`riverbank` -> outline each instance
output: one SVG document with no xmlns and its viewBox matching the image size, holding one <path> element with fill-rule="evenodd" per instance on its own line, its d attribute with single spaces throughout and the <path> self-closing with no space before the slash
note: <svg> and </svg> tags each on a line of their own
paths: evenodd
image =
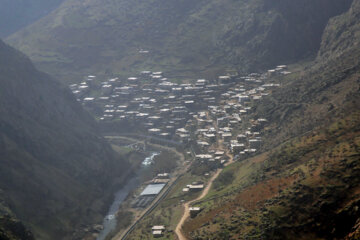
<svg viewBox="0 0 360 240">
<path fill-rule="evenodd" d="M 188 170 L 189 164 L 187 164 L 185 155 L 174 148 L 147 142 L 146 144 L 151 147 L 155 148 L 163 152 L 171 152 L 173 155 L 173 159 L 177 159 L 177 166 L 171 169 L 174 170 L 170 173 L 171 177 L 167 185 L 149 206 L 144 209 L 135 209 L 131 208 L 131 203 L 134 198 L 130 198 L 125 201 L 123 205 L 126 211 L 130 211 L 133 215 L 133 220 L 131 225 L 126 228 L 118 229 L 116 230 L 117 234 L 111 239 L 121 239 L 134 229 L 132 228 L 142 219 L 154 209 L 167 195 L 172 189 L 172 186 L 177 182 L 178 178 L 184 174 Z M 118 136 L 109 136 L 105 138 L 110 139 L 125 139 L 140 142 L 137 139 L 128 137 Z"/>
<path fill-rule="evenodd" d="M 137 151 L 139 151 L 143 154 L 137 154 L 136 159 L 132 159 L 133 166 L 132 168 L 136 170 L 129 180 L 127 182 L 115 195 L 115 199 L 103 223 L 104 230 L 99 233 L 97 240 L 112 239 L 115 233 L 123 233 L 125 228 L 132 224 L 143 215 L 144 212 L 152 208 L 170 188 L 176 178 L 171 178 L 169 182 L 156 199 L 145 209 L 136 209 L 131 206 L 134 200 L 144 188 L 146 183 L 163 167 L 156 166 L 159 165 L 164 166 L 164 159 L 168 159 L 168 161 L 176 161 L 176 167 L 172 168 L 176 172 L 180 164 L 183 165 L 185 158 L 183 154 L 172 148 L 151 143 L 146 143 L 137 139 L 133 138 L 118 136 L 112 136 L 110 137 L 106 137 L 114 146 L 119 151 L 128 155 Z M 139 161 L 139 156 L 143 156 L 145 151 L 148 155 Z M 133 150 L 126 149 L 131 147 Z M 174 175 L 178 176 L 178 172 Z"/>
<path fill-rule="evenodd" d="M 138 168 L 131 177 L 126 183 L 119 191 L 115 193 L 115 198 L 102 224 L 103 228 L 96 240 L 104 240 L 111 232 L 115 230 L 118 224 L 117 215 L 121 205 L 126 199 L 129 195 L 143 184 L 143 175 L 147 175 L 146 172 L 151 172 L 150 166 L 152 163 L 154 157 L 160 154 L 159 152 L 152 152 L 149 156 L 145 158 Z M 131 214 L 127 216 L 128 218 Z"/>
</svg>

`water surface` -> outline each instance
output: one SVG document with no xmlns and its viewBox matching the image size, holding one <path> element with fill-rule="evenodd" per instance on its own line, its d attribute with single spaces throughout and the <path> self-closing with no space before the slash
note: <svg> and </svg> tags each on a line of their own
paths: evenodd
<svg viewBox="0 0 360 240">
<path fill-rule="evenodd" d="M 111 205 L 107 215 L 106 216 L 103 221 L 103 225 L 104 229 L 102 230 L 96 240 L 104 240 L 108 234 L 116 228 L 117 221 L 115 216 L 121 204 L 126 198 L 128 194 L 137 188 L 141 185 L 143 180 L 143 176 L 149 171 L 152 171 L 149 167 L 153 162 L 154 157 L 160 154 L 159 152 L 153 152 L 149 156 L 145 158 L 140 167 L 135 173 L 118 192 L 116 192 L 114 197 L 114 201 Z"/>
</svg>

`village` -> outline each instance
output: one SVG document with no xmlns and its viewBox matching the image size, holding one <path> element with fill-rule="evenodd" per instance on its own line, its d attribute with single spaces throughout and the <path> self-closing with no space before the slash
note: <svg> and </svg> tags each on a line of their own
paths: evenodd
<svg viewBox="0 0 360 240">
<path fill-rule="evenodd" d="M 246 76 L 230 75 L 219 76 L 216 80 L 199 79 L 192 82 L 179 84 L 170 79 L 162 72 L 141 71 L 137 76 L 122 79 L 117 77 L 102 81 L 95 76 L 89 75 L 79 84 L 71 84 L 70 88 L 77 99 L 92 114 L 97 118 L 100 123 L 113 124 L 115 130 L 116 126 L 123 126 L 122 131 L 126 133 L 136 133 L 166 142 L 181 144 L 188 155 L 192 156 L 193 161 L 187 164 L 187 172 L 190 164 L 197 166 L 202 165 L 202 171 L 198 170 L 195 174 L 208 176 L 213 172 L 224 167 L 231 161 L 240 161 L 254 155 L 262 148 L 262 134 L 267 123 L 267 119 L 263 118 L 251 119 L 252 107 L 255 102 L 270 94 L 273 90 L 281 85 L 275 81 L 276 76 L 290 74 L 286 65 L 281 65 L 264 73 L 252 73 Z M 159 173 L 133 202 L 131 207 L 144 209 L 152 203 L 170 181 L 171 173 Z M 203 191 L 207 183 L 196 181 L 188 184 L 182 188 L 183 194 Z M 166 229 L 166 225 L 154 225 L 151 230 L 153 237 L 162 237 Z M 192 205 L 188 210 L 190 217 L 195 217 L 202 209 Z"/>
<path fill-rule="evenodd" d="M 113 78 L 99 83 L 95 76 L 89 76 L 79 84 L 71 84 L 70 88 L 81 103 L 101 121 L 115 122 L 127 125 L 131 122 L 136 128 L 127 130 L 141 132 L 158 138 L 179 141 L 185 144 L 196 141 L 199 152 L 198 159 L 205 160 L 213 160 L 213 154 L 208 154 L 211 147 L 218 140 L 222 140 L 233 154 L 241 156 L 253 153 L 261 146 L 261 131 L 267 121 L 266 119 L 247 119 L 247 115 L 252 112 L 251 103 L 269 94 L 271 90 L 281 85 L 271 82 L 271 77 L 277 74 L 288 74 L 284 64 L 263 74 L 252 73 L 247 76 L 219 76 L 217 80 L 210 81 L 203 79 L 197 79 L 195 83 L 177 84 L 164 77 L 162 72 L 143 71 L 139 76 L 126 79 Z M 221 161 L 219 152 L 215 158 Z"/>
</svg>

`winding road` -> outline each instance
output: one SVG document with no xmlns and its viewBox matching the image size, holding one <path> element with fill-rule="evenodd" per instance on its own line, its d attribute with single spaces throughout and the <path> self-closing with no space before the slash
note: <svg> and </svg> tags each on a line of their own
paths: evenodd
<svg viewBox="0 0 360 240">
<path fill-rule="evenodd" d="M 182 233 L 182 228 L 185 222 L 190 216 L 190 211 L 189 211 L 191 204 L 200 200 L 204 198 L 209 192 L 215 179 L 219 176 L 223 169 L 218 169 L 210 179 L 207 184 L 207 185 L 202 192 L 200 196 L 183 204 L 184 207 L 183 214 L 180 220 L 175 229 L 175 232 L 179 240 L 187 240 L 186 236 Z M 117 234 L 113 239 L 124 239 L 125 237 L 145 215 L 149 213 L 149 210 L 155 206 L 162 198 L 163 193 L 158 196 L 158 199 L 153 202 L 142 214 L 135 219 L 136 221 L 131 225 L 124 231 Z M 152 145 L 156 147 L 165 149 L 173 152 L 180 157 L 180 161 L 183 162 L 184 160 L 184 155 L 179 152 L 175 149 L 170 147 L 163 146 L 156 144 L 148 143 L 146 144 Z M 128 137 L 118 136 L 106 136 L 106 138 L 111 139 L 115 139 L 117 138 L 130 140 L 137 141 L 136 139 Z M 225 167 L 233 163 L 233 156 L 229 152 L 225 152 L 229 159 L 229 161 L 224 165 Z M 184 169 L 183 169 L 182 173 L 188 171 L 189 165 Z"/>
<path fill-rule="evenodd" d="M 208 193 L 214 181 L 219 175 L 222 171 L 224 169 L 218 169 L 215 173 L 211 178 L 208 183 L 205 189 L 203 190 L 202 194 L 195 199 L 192 200 L 185 203 L 184 204 L 184 211 L 181 219 L 176 227 L 175 232 L 179 240 L 187 240 L 186 236 L 184 235 L 182 231 L 182 227 L 185 222 L 190 216 L 190 211 L 189 211 L 191 204 L 204 198 Z M 229 164 L 233 163 L 233 156 L 228 153 L 226 154 L 229 158 L 229 161 L 224 165 L 226 166 L 231 165 Z"/>
</svg>

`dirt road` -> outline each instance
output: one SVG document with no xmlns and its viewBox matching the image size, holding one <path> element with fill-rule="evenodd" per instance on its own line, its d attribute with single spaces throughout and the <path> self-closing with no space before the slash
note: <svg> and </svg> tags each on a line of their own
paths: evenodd
<svg viewBox="0 0 360 240">
<path fill-rule="evenodd" d="M 202 192 L 201 195 L 194 199 L 185 203 L 184 204 L 184 211 L 182 217 L 176 227 L 175 232 L 179 240 L 187 240 L 186 236 L 182 233 L 182 227 L 186 220 L 190 217 L 190 213 L 189 211 L 191 204 L 204 198 L 209 192 L 215 179 L 219 176 L 223 169 L 218 169 L 210 179 L 207 184 L 207 185 Z M 180 157 L 180 161 L 183 162 L 184 160 L 184 155 L 177 151 L 176 149 L 168 147 L 155 144 L 148 143 L 146 144 L 152 145 L 155 147 L 162 148 L 173 152 Z M 118 233 L 113 239 L 123 239 L 124 234 L 128 232 L 128 229 L 132 228 L 136 224 L 138 220 L 142 218 L 147 211 L 144 211 L 141 215 L 137 216 L 135 223 L 134 223 L 127 229 L 123 232 Z M 107 136 L 106 138 L 110 139 L 119 138 L 126 139 L 134 141 L 136 141 L 136 139 L 131 138 L 127 137 L 117 136 Z M 229 157 L 229 161 L 224 165 L 227 166 L 234 162 L 233 161 L 233 156 L 228 152 L 225 153 Z M 189 165 L 187 167 L 183 169 L 182 173 L 188 171 Z M 153 204 L 156 202 L 158 201 L 154 201 Z"/>
<path fill-rule="evenodd" d="M 190 209 L 191 204 L 202 199 L 203 198 L 207 195 L 214 181 L 219 175 L 222 171 L 224 169 L 218 169 L 215 173 L 211 178 L 208 183 L 206 187 L 203 191 L 201 195 L 195 199 L 184 203 L 184 210 L 183 215 L 178 224 L 176 227 L 175 232 L 179 240 L 187 240 L 186 236 L 184 235 L 182 231 L 182 227 L 184 223 L 190 216 L 189 207 Z M 229 162 L 228 162 L 224 165 L 227 166 L 233 163 L 233 156 L 228 153 L 226 154 L 229 158 Z"/>
</svg>

